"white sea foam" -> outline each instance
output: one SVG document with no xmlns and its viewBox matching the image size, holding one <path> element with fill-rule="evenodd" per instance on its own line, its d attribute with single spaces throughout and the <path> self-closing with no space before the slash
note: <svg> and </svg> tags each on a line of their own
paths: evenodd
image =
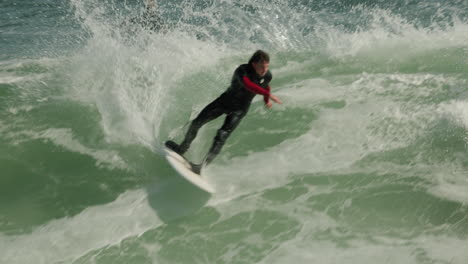
<svg viewBox="0 0 468 264">
<path fill-rule="evenodd" d="M 160 125 L 166 120 L 168 111 L 181 110 L 176 106 L 188 102 L 185 98 L 199 90 L 204 93 L 205 87 L 186 86 L 179 82 L 190 72 L 203 66 L 217 61 L 216 49 L 199 41 L 175 33 L 171 35 L 160 36 L 146 35 L 146 41 L 151 43 L 148 47 L 141 49 L 130 47 L 117 43 L 113 39 L 99 38 L 91 40 L 87 49 L 82 53 L 76 56 L 72 62 L 71 67 L 74 73 L 72 80 L 73 85 L 67 92 L 72 99 L 80 100 L 87 104 L 92 104 L 96 106 L 102 118 L 101 125 L 109 141 L 114 141 L 123 144 L 139 143 L 150 147 L 160 144 L 161 136 L 165 137 L 168 132 Z M 183 93 L 178 95 L 183 88 Z"/>
<path fill-rule="evenodd" d="M 454 100 L 449 102 L 441 104 L 439 108 L 439 112 L 446 115 L 450 118 L 456 122 L 461 126 L 465 128 L 467 132 L 467 137 L 468 135 L 468 101 L 464 100 Z M 467 143 L 468 145 L 468 140 Z"/>
<path fill-rule="evenodd" d="M 96 166 L 103 166 L 108 168 L 129 169 L 129 167 L 126 163 L 120 156 L 118 152 L 114 150 L 101 150 L 88 147 L 79 142 L 75 137 L 71 129 L 65 128 L 50 128 L 45 130 L 36 132 L 37 131 L 32 131 L 10 132 L 5 135 L 6 138 L 10 138 L 12 144 L 16 144 L 33 139 L 40 139 L 49 141 L 70 151 L 90 156 L 96 160 Z"/>
<path fill-rule="evenodd" d="M 9 84 L 16 83 L 22 81 L 26 79 L 26 77 L 22 76 L 0 76 L 0 84 Z"/>
<path fill-rule="evenodd" d="M 444 237 L 425 235 L 421 235 L 414 239 L 408 240 L 403 240 L 395 238 L 387 238 L 385 243 L 374 242 L 359 240 L 351 241 L 352 245 L 345 247 L 340 247 L 329 241 L 303 239 L 303 236 L 299 236 L 295 239 L 282 245 L 259 263 L 309 263 L 313 262 L 330 264 L 335 263 L 405 263 L 410 264 L 419 262 L 423 259 L 430 262 L 447 262 L 455 264 L 464 264 L 468 258 L 468 254 L 465 249 L 468 245 L 466 240 L 449 237 Z M 378 238 L 372 238 L 378 241 Z"/>
<path fill-rule="evenodd" d="M 331 54 L 338 57 L 349 56 L 363 56 L 373 60 L 384 60 L 388 62 L 408 58 L 409 55 L 422 54 L 430 50 L 434 50 L 465 47 L 468 40 L 468 36 L 466 33 L 468 29 L 468 25 L 459 20 L 455 20 L 452 27 L 441 27 L 435 23 L 432 27 L 424 28 L 415 26 L 404 18 L 398 16 L 387 10 L 375 9 L 370 12 L 371 25 L 365 30 L 359 30 L 348 33 L 343 32 L 334 28 L 320 31 L 319 34 L 325 41 L 328 49 Z M 466 58 L 459 58 L 462 60 L 466 63 Z"/>
<path fill-rule="evenodd" d="M 466 47 L 467 42 L 466 25 L 457 21 L 450 28 L 430 30 L 416 27 L 387 11 L 372 11 L 373 23 L 370 29 L 345 32 L 329 25 L 315 24 L 318 30 L 315 35 L 305 36 L 288 24 L 290 17 L 297 24 L 304 16 L 283 12 L 278 8 L 271 17 L 257 16 L 251 29 L 243 20 L 252 22 L 248 16 L 237 18 L 246 26 L 224 27 L 220 31 L 237 37 L 226 39 L 226 45 L 196 39 L 181 32 L 172 32 L 164 36 L 143 31 L 131 40 L 137 45 L 126 45 L 124 38 L 112 36 L 113 32 L 103 19 L 106 8 L 92 1 L 73 0 L 77 15 L 92 35 L 85 47 L 68 60 L 65 66 L 71 80 L 65 89 L 66 97 L 96 106 L 101 116 L 101 125 L 109 142 L 124 144 L 136 143 L 151 147 L 165 139 L 172 129 L 163 126 L 178 126 L 188 118 L 177 114 L 177 110 L 192 109 L 190 98 L 217 93 L 209 89 L 222 84 L 214 78 L 207 78 L 192 87 L 192 74 L 203 72 L 206 66 L 213 75 L 224 74 L 222 82 L 227 84 L 232 71 L 215 69 L 225 57 L 232 60 L 263 45 L 271 49 L 273 55 L 278 51 L 313 48 L 321 52 L 319 47 L 313 46 L 315 38 L 323 40 L 331 59 L 350 57 L 362 58 L 384 63 L 407 59 L 411 55 L 440 49 Z M 256 152 L 246 157 L 234 157 L 228 164 L 216 163 L 207 169 L 209 180 L 215 183 L 218 192 L 209 204 L 220 211 L 222 220 L 241 212 L 252 212 L 265 206 L 258 198 L 265 189 L 283 186 L 299 174 L 346 170 L 367 154 L 404 147 L 413 142 L 437 116 L 432 113 L 445 115 L 467 130 L 468 118 L 466 102 L 461 100 L 439 106 L 432 104 L 412 104 L 412 98 L 425 99 L 453 84 L 451 77 L 429 73 L 414 74 L 388 73 L 379 74 L 351 73 L 347 76 L 328 76 L 334 71 L 326 66 L 319 73 L 321 77 L 291 81 L 287 76 L 304 70 L 305 64 L 291 60 L 284 68 L 278 70 L 275 79 L 289 84 L 273 88 L 284 101 L 284 106 L 275 106 L 274 111 L 286 111 L 294 107 L 317 111 L 319 119 L 307 124 L 308 130 L 298 137 L 288 139 L 266 150 Z M 53 263 L 59 261 L 69 262 L 91 251 L 117 244 L 125 238 L 137 236 L 162 224 L 149 203 L 145 190 L 125 192 L 115 201 L 105 205 L 89 207 L 76 216 L 55 220 L 35 229 L 31 234 L 0 236 L 2 259 L 9 263 Z M 317 262 L 324 263 L 414 263 L 420 261 L 462 263 L 468 258 L 463 249 L 468 246 L 465 240 L 441 236 L 421 235 L 412 239 L 381 238 L 367 234 L 350 241 L 349 247 L 339 247 L 334 243 L 313 238 L 314 231 L 332 229 L 339 224 L 331 218 L 316 212 L 293 213 L 299 205 L 292 203 L 280 208 L 271 208 L 296 219 L 302 230 L 290 241 L 276 243 L 263 263 Z M 90 156 L 100 165 L 124 169 L 129 167 L 116 151 L 91 148 L 81 143 L 69 128 L 49 128 L 39 131 L 25 131 L 8 137 L 21 142 L 19 136 L 50 141 L 71 151 Z M 439 182 L 430 191 L 438 195 L 466 203 L 466 174 L 458 168 L 449 167 L 440 170 Z M 342 101 L 343 108 L 333 109 L 322 106 L 331 101 Z M 7 109 L 13 114 L 30 110 L 26 105 Z M 222 258 L 227 261 L 240 251 L 232 247 Z M 253 244 L 262 243 L 261 237 L 255 234 L 246 239 Z M 9 83 L 25 81 L 6 76 L 1 82 Z M 243 35 L 231 34 L 235 27 L 245 31 Z M 244 195 L 251 196 L 251 201 L 235 200 Z M 0 121 L 0 131 L 5 132 L 6 124 Z M 343 207 L 352 206 L 351 200 L 345 200 Z M 237 44 L 242 53 L 231 48 Z M 462 65 L 467 58 L 460 58 Z"/>
<path fill-rule="evenodd" d="M 0 247 L 2 251 L 2 262 L 14 264 L 24 264 L 28 263 L 47 264 L 60 262 L 69 263 L 90 251 L 116 244 L 128 237 L 140 235 L 151 228 L 162 223 L 147 200 L 147 193 L 143 190 L 136 190 L 127 192 L 118 197 L 114 202 L 104 205 L 89 207 L 76 216 L 54 220 L 36 229 L 30 234 L 8 236 L 0 234 Z"/>
</svg>

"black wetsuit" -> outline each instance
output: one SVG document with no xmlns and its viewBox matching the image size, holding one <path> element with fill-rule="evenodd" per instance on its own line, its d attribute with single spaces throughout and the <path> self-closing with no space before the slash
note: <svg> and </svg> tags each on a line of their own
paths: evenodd
<svg viewBox="0 0 468 264">
<path fill-rule="evenodd" d="M 255 84 L 269 92 L 269 84 L 272 78 L 270 70 L 262 77 L 258 75 L 250 64 L 243 64 L 236 69 L 233 75 L 230 87 L 216 99 L 205 107 L 195 119 L 191 123 L 184 140 L 179 146 L 178 151 L 181 155 L 185 153 L 196 136 L 198 131 L 204 124 L 217 118 L 223 114 L 227 115 L 222 127 L 218 130 L 213 143 L 204 161 L 205 164 L 209 164 L 219 153 L 226 140 L 247 113 L 254 97 L 257 93 L 247 89 L 244 79 L 246 77 Z"/>
</svg>

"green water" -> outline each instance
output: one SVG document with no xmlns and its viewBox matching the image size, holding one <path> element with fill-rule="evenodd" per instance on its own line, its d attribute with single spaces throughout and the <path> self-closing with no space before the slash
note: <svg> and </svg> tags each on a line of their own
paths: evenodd
<svg viewBox="0 0 468 264">
<path fill-rule="evenodd" d="M 0 263 L 408 263 L 466 263 L 468 259 L 468 42 L 467 2 L 463 1 L 233 1 L 159 1 L 161 16 L 169 26 L 166 32 L 154 32 L 128 22 L 130 18 L 141 15 L 143 3 L 132 1 L 73 0 L 57 2 L 5 1 L 0 5 L 0 70 Z M 266 50 L 271 54 L 272 90 L 284 103 L 267 110 L 260 97 L 255 100 L 248 114 L 229 139 L 215 162 L 205 170 L 205 177 L 216 189 L 215 195 L 209 195 L 186 182 L 174 172 L 164 159 L 161 144 L 169 137 L 181 141 L 189 122 L 210 102 L 225 90 L 235 68 L 246 61 L 258 47 Z M 197 163 L 204 157 L 223 118 L 205 125 L 186 156 Z"/>
</svg>

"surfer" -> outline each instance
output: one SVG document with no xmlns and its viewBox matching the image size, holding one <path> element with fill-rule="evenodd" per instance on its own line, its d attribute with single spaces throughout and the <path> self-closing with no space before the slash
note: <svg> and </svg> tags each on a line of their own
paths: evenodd
<svg viewBox="0 0 468 264">
<path fill-rule="evenodd" d="M 189 128 L 182 143 L 178 144 L 170 140 L 165 142 L 166 147 L 182 155 L 188 150 L 198 131 L 202 126 L 224 114 L 226 118 L 222 126 L 217 132 L 211 147 L 202 164 L 192 164 L 192 170 L 199 174 L 203 165 L 207 165 L 213 161 L 215 157 L 219 154 L 228 137 L 239 124 L 242 119 L 247 113 L 254 97 L 258 94 L 263 95 L 265 106 L 271 109 L 272 105 L 270 99 L 276 103 L 281 104 L 280 99 L 271 93 L 270 85 L 269 84 L 272 79 L 272 75 L 269 69 L 269 63 L 270 59 L 268 54 L 261 50 L 257 50 L 252 56 L 247 64 L 243 64 L 237 67 L 232 77 L 231 84 L 227 90 L 204 108 L 196 118 L 192 120 Z"/>
</svg>

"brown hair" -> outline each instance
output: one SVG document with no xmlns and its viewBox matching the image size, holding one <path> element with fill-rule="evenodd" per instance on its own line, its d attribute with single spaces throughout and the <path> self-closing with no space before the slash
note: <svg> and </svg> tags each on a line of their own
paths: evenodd
<svg viewBox="0 0 468 264">
<path fill-rule="evenodd" d="M 263 62 L 269 63 L 270 59 L 268 53 L 267 53 L 262 50 L 257 50 L 252 56 L 249 61 L 248 64 Z"/>
</svg>

